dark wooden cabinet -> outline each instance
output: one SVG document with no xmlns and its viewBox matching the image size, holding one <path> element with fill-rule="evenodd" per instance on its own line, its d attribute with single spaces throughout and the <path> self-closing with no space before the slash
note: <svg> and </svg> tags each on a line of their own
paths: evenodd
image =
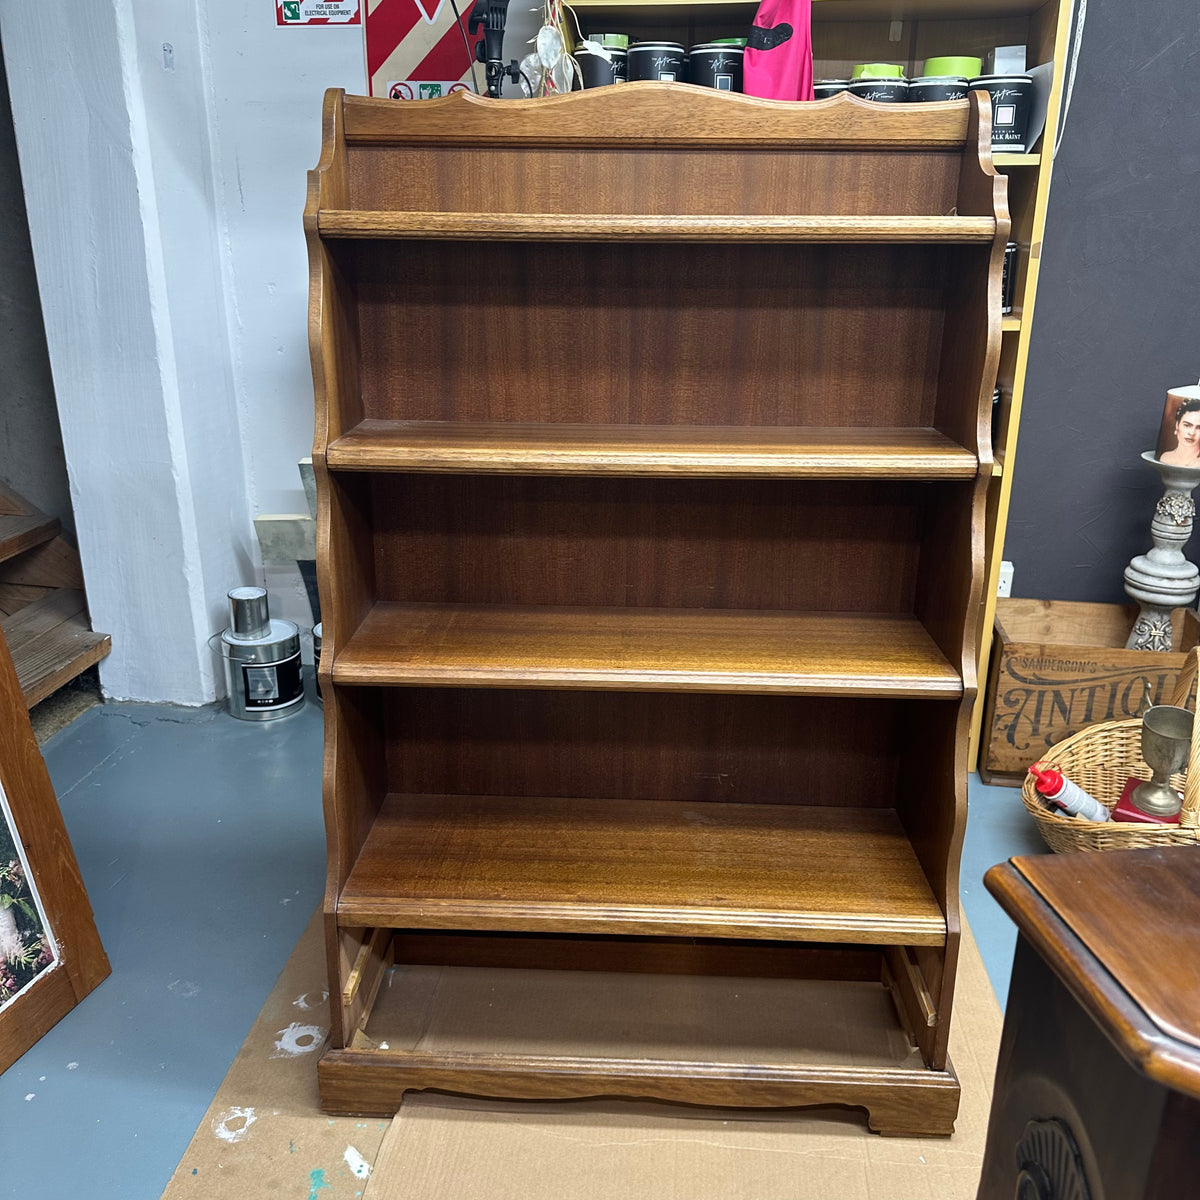
<svg viewBox="0 0 1200 1200">
<path fill-rule="evenodd" d="M 1016 858 L 989 871 L 985 882 L 1020 929 L 996 1079 L 979 1200 L 1179 1200 L 1195 1194 L 1200 1166 L 1200 864 L 1194 847 Z"/>
<path fill-rule="evenodd" d="M 621 1093 L 710 1103 L 859 1105 L 884 1132 L 950 1133 L 959 1089 L 946 1055 L 959 931 L 957 887 L 981 598 L 991 395 L 1001 348 L 1000 275 L 1008 225 L 1004 180 L 991 168 L 986 100 L 888 109 L 845 97 L 809 105 L 767 102 L 680 85 L 637 84 L 543 101 L 492 102 L 465 95 L 411 105 L 327 96 L 323 160 L 311 177 L 308 208 L 326 726 L 327 911 L 333 1035 L 319 1072 L 329 1111 L 392 1113 L 409 1087 L 539 1097 Z"/>
</svg>

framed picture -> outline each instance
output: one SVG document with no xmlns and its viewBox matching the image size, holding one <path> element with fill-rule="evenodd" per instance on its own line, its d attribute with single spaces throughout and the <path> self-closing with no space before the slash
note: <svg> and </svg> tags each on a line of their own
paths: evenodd
<svg viewBox="0 0 1200 1200">
<path fill-rule="evenodd" d="M 1168 392 L 1158 439 L 1156 454 L 1160 461 L 1179 466 L 1200 467 L 1200 386 L 1174 388 Z"/>
<path fill-rule="evenodd" d="M 7 644 L 0 634 L 0 1072 L 8 1067 L 111 972 L 99 938 L 91 908 L 48 774 L 33 733 Z"/>
</svg>

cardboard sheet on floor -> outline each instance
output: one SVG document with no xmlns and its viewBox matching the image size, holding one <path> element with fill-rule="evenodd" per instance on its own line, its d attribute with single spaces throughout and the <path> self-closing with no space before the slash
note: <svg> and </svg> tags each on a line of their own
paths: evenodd
<svg viewBox="0 0 1200 1200">
<path fill-rule="evenodd" d="M 353 1200 L 365 1191 L 366 1179 L 389 1121 L 328 1117 L 320 1111 L 315 1068 L 328 1032 L 327 985 L 322 916 L 318 913 L 306 928 L 163 1193 L 163 1200 L 294 1200 Z"/>
<path fill-rule="evenodd" d="M 962 1103 L 953 1139 L 891 1139 L 868 1133 L 861 1112 L 833 1110 L 774 1111 L 718 1110 L 623 1100 L 536 1102 L 477 1101 L 428 1093 L 410 1094 L 394 1121 L 327 1117 L 319 1112 L 315 1076 L 316 1054 L 305 1026 L 325 1027 L 323 1006 L 311 1008 L 325 990 L 320 921 L 314 920 L 300 942 L 166 1190 L 164 1200 L 193 1196 L 214 1200 L 296 1196 L 309 1200 L 569 1200 L 615 1200 L 648 1195 L 671 1200 L 974 1200 L 1002 1019 L 970 932 L 964 931 L 950 1053 L 962 1085 Z M 431 1025 L 422 1006 L 395 1007 L 389 1035 L 420 1039 L 446 1037 L 476 1023 L 471 1008 L 488 1000 L 465 992 Z M 547 1034 L 516 1005 L 502 1005 L 516 1041 Z M 744 1049 L 757 1035 L 744 1025 L 729 1042 Z M 435 986 L 437 971 L 412 974 L 411 985 Z M 388 992 L 407 992 L 393 987 L 382 992 L 376 1015 L 389 1018 Z M 894 1045 L 860 1047 L 870 1058 Z M 854 1019 L 848 1015 L 840 1036 L 853 1037 Z M 715 994 L 718 1010 L 730 1000 L 719 987 Z M 868 1006 L 879 998 L 875 988 L 863 998 Z M 604 1019 L 621 1023 L 616 1010 Z"/>
</svg>

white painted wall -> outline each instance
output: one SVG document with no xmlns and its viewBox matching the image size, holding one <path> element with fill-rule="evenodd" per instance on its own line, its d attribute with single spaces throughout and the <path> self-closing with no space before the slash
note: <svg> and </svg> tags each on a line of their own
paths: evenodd
<svg viewBox="0 0 1200 1200">
<path fill-rule="evenodd" d="M 307 271 L 301 224 L 306 174 L 319 155 L 321 101 L 326 86 L 365 87 L 361 28 L 277 29 L 271 0 L 113 0 L 41 0 L 36 6 L 0 0 L 0 23 L 52 364 L 94 626 L 113 634 L 113 655 L 102 665 L 102 681 L 109 696 L 193 703 L 212 701 L 221 691 L 219 664 L 207 642 L 225 623 L 224 593 L 232 585 L 266 579 L 276 614 L 310 623 L 298 571 L 262 570 L 251 522 L 257 512 L 305 510 L 296 463 L 312 449 L 312 392 L 306 339 Z"/>
<path fill-rule="evenodd" d="M 308 276 L 302 225 L 307 171 L 316 165 L 320 153 L 322 101 L 327 86 L 362 94 L 366 87 L 362 27 L 276 28 L 271 0 L 210 0 L 205 9 L 209 103 L 213 128 L 218 208 L 221 216 L 229 333 L 250 511 L 254 514 L 307 512 L 296 463 L 311 452 L 313 428 L 312 384 L 307 341 Z M 261 579 L 271 592 L 272 611 L 305 627 L 313 620 L 299 574 L 293 567 L 267 566 Z"/>
<path fill-rule="evenodd" d="M 93 624 L 113 634 L 113 654 L 101 667 L 102 684 L 111 696 L 202 704 L 221 693 L 220 665 L 207 640 L 226 624 L 225 591 L 239 583 L 266 582 L 275 613 L 306 627 L 312 619 L 298 570 L 262 566 L 251 522 L 256 514 L 307 511 L 296 463 L 312 450 L 312 390 L 307 341 L 307 267 L 302 225 L 307 172 L 319 159 L 322 97 L 329 86 L 366 91 L 362 27 L 277 28 L 271 0 L 0 0 L 0 23 L 51 359 Z M 531 5 L 513 5 L 505 57 L 523 57 L 535 23 Z"/>
<path fill-rule="evenodd" d="M 248 563 L 243 475 L 235 424 L 217 430 L 210 445 L 202 444 L 214 420 L 206 405 L 233 411 L 221 364 L 228 358 L 223 308 L 202 244 L 212 229 L 181 229 L 173 205 L 203 210 L 207 126 L 180 86 L 167 102 L 146 91 L 135 33 L 137 4 L 130 0 L 82 5 L 56 0 L 25 6 L 4 1 L 0 21 L 30 226 L 81 552 L 94 624 L 112 634 L 114 651 L 101 670 L 110 695 L 198 703 L 216 695 L 216 666 L 206 643 L 226 581 Z M 174 273 L 199 264 L 193 288 Z M 208 536 L 223 510 L 225 527 L 219 541 Z M 209 452 L 221 459 L 217 472 L 205 469 Z"/>
</svg>

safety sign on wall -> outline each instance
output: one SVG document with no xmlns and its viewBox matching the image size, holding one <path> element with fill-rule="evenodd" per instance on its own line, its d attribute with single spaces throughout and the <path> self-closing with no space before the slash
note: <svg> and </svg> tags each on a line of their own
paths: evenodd
<svg viewBox="0 0 1200 1200">
<path fill-rule="evenodd" d="M 360 0 L 275 0 L 277 26 L 361 25 Z"/>
<path fill-rule="evenodd" d="M 453 7 L 447 0 L 366 0 L 365 35 L 369 95 L 394 99 L 429 99 L 447 95 L 454 91 L 472 90 L 471 75 L 472 54 L 467 45 L 478 39 L 465 33 L 472 5 L 470 0 L 458 0 L 462 21 L 461 27 L 455 18 Z"/>
</svg>

